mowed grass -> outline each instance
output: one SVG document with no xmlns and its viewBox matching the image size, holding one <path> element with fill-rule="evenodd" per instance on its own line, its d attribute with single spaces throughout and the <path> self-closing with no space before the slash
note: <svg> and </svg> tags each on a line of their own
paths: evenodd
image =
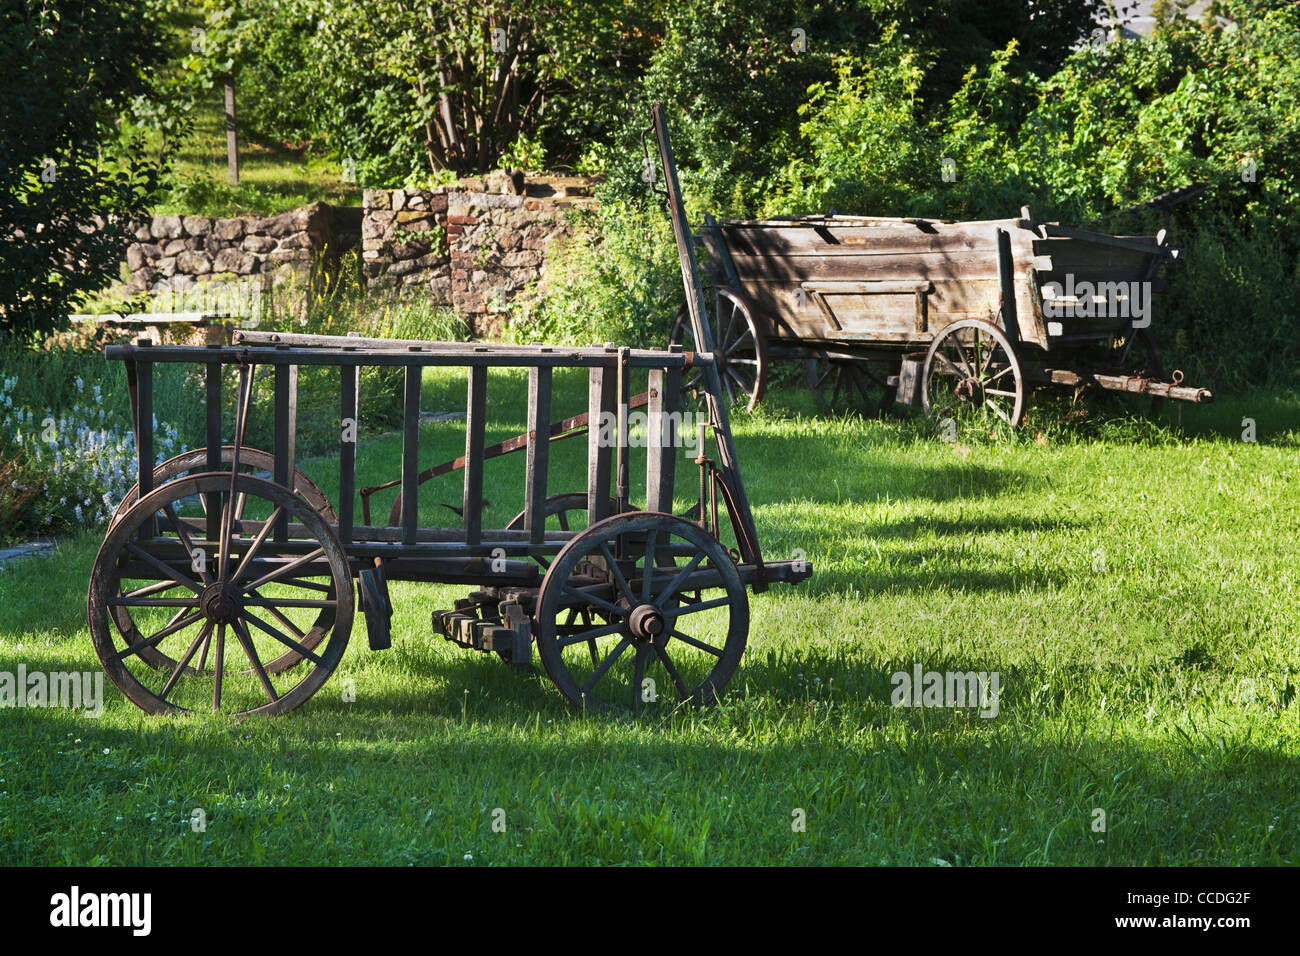
<svg viewBox="0 0 1300 956">
<path fill-rule="evenodd" d="M 1270 394 L 1183 412 L 1186 436 L 1141 423 L 999 440 L 933 441 L 915 423 L 820 416 L 806 395 L 779 390 L 757 416 L 737 415 L 733 429 L 764 548 L 771 558 L 808 557 L 813 579 L 752 596 L 749 651 L 719 707 L 622 719 L 583 718 L 569 709 L 543 675 L 530 676 L 430 635 L 429 611 L 447 607 L 468 588 L 394 583 L 394 648 L 371 653 L 359 615 L 345 659 L 324 691 L 280 719 L 149 718 L 106 685 L 108 704 L 98 719 L 56 709 L 0 710 L 0 849 L 11 864 L 199 864 L 1280 864 L 1300 861 L 1300 745 L 1296 700 L 1300 490 L 1295 399 Z M 87 577 L 101 535 L 86 533 L 52 556 L 0 570 L 0 670 L 99 670 L 84 621 Z M 1002 686 L 995 718 L 972 709 L 891 707 L 891 673 L 923 670 L 999 672 Z M 522 455 L 488 463 L 488 526 L 503 526 L 522 504 Z M 523 377 L 494 374 L 489 384 L 490 443 L 523 426 Z M 361 446 L 359 486 L 395 477 L 401 440 L 388 435 Z M 423 485 L 421 523 L 455 526 L 459 476 Z M 463 422 L 443 420 L 422 427 L 422 467 L 463 452 Z M 553 444 L 552 492 L 582 488 L 584 442 Z M 430 411 L 464 408 L 461 373 L 429 372 L 422 405 Z M 585 382 L 561 375 L 554 417 L 581 409 Z M 302 465 L 333 497 L 338 463 L 322 458 Z M 679 470 L 678 510 L 692 503 L 694 467 Z M 1256 417 L 1259 442 L 1241 442 L 1241 417 Z M 343 701 L 345 680 L 355 681 L 356 702 Z M 207 830 L 190 824 L 201 807 Z M 381 517 L 393 500 L 375 496 Z"/>
</svg>

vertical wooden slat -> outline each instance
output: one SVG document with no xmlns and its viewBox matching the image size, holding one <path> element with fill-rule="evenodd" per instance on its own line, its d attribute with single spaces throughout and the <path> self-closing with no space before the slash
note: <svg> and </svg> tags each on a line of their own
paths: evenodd
<svg viewBox="0 0 1300 956">
<path fill-rule="evenodd" d="M 482 495 L 484 460 L 484 443 L 486 408 L 486 388 L 487 368 L 482 366 L 470 366 L 468 371 L 465 460 L 463 502 L 463 525 L 467 543 L 472 546 L 481 543 L 482 518 Z"/>
<path fill-rule="evenodd" d="M 419 421 L 422 369 L 421 365 L 406 365 L 405 373 L 404 418 L 401 487 L 401 512 L 402 543 L 415 544 L 418 515 L 418 455 Z"/>
<path fill-rule="evenodd" d="M 623 347 L 618 350 L 617 390 L 618 394 L 617 423 L 617 437 L 615 463 L 615 497 L 619 513 L 625 512 L 628 508 L 630 492 L 629 467 L 629 425 L 628 420 L 630 397 L 630 369 L 628 363 L 629 348 Z"/>
<path fill-rule="evenodd" d="M 611 473 L 611 444 L 602 438 L 602 434 L 608 431 L 604 424 L 604 416 L 616 414 L 616 382 L 612 368 L 595 367 L 590 370 L 589 379 L 588 422 L 588 504 L 589 524 L 607 516 Z"/>
<path fill-rule="evenodd" d="M 136 433 L 138 457 L 137 464 L 138 500 L 142 499 L 153 490 L 154 445 L 152 395 L 153 387 L 153 373 L 152 362 L 137 362 L 137 406 Z M 150 538 L 155 536 L 156 528 L 154 519 L 151 515 L 145 522 L 140 531 L 141 537 Z"/>
<path fill-rule="evenodd" d="M 282 487 L 292 490 L 294 486 L 296 429 L 297 377 L 298 367 L 291 365 L 275 365 L 274 370 L 274 449 L 273 481 Z M 288 514 L 284 513 L 277 519 L 274 535 L 276 541 L 287 540 Z"/>
<path fill-rule="evenodd" d="M 221 469 L 221 447 L 222 399 L 221 366 L 219 362 L 206 363 L 206 470 L 217 471 Z M 206 509 L 206 539 L 214 542 L 219 539 L 221 519 L 219 491 L 207 494 Z"/>
<path fill-rule="evenodd" d="M 1014 261 L 1012 255 L 1010 236 L 1006 230 L 997 229 L 997 238 L 1000 292 L 1001 298 L 1001 321 L 1003 328 L 1014 346 L 1020 342 L 1016 305 L 1014 277 Z"/>
<path fill-rule="evenodd" d="M 679 444 L 677 412 L 679 407 L 681 375 L 680 368 L 652 368 L 649 373 L 649 399 L 647 411 L 649 433 L 647 439 L 646 510 L 672 513 L 677 448 Z"/>
<path fill-rule="evenodd" d="M 525 527 L 530 533 L 530 541 L 535 544 L 543 542 L 545 531 L 545 502 L 547 494 L 547 478 L 552 378 L 552 368 L 535 366 L 529 369 L 529 383 L 527 421 L 528 442 L 526 451 L 525 482 Z"/>
<path fill-rule="evenodd" d="M 340 468 L 338 509 L 340 538 L 344 546 L 351 543 L 353 533 L 354 517 L 356 441 L 358 396 L 358 368 L 354 365 L 340 365 Z M 353 440 L 344 440 L 345 429 L 350 422 L 348 436 Z"/>
</svg>

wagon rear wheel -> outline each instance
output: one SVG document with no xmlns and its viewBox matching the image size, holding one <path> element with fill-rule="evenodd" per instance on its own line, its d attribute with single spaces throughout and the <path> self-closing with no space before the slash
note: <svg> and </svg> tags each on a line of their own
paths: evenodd
<svg viewBox="0 0 1300 956">
<path fill-rule="evenodd" d="M 186 475 L 207 472 L 207 448 L 199 448 L 167 459 L 155 468 L 152 482 L 155 488 Z M 328 524 L 337 525 L 338 519 L 332 504 L 322 490 L 303 471 L 294 469 L 294 488 Z M 239 454 L 241 472 L 256 476 L 274 471 L 274 458 L 271 453 L 259 449 L 240 446 Z M 333 624 L 333 608 L 324 608 L 300 640 L 305 647 L 313 649 Z M 128 607 L 114 604 L 109 611 L 121 634 L 131 643 L 142 638 Z M 297 652 L 289 650 L 264 663 L 269 673 L 279 673 L 299 664 L 303 659 Z M 156 668 L 164 669 L 174 667 L 177 662 L 153 647 L 145 647 L 139 653 L 140 658 Z M 129 489 L 110 520 L 109 529 L 138 501 L 138 483 Z M 228 468 L 234 461 L 234 446 L 224 446 L 221 450 L 221 464 Z M 241 518 L 247 503 L 247 498 L 236 501 L 236 517 Z M 206 508 L 205 499 L 198 498 L 199 508 Z"/>
<path fill-rule="evenodd" d="M 956 322 L 943 329 L 931 343 L 924 362 L 922 376 L 922 400 L 925 411 L 937 422 L 952 421 L 959 424 L 985 424 L 999 421 L 1013 428 L 1024 422 L 1026 385 L 1019 359 L 1012 344 L 1001 329 L 983 320 L 973 319 Z"/>
<path fill-rule="evenodd" d="M 349 564 L 334 531 L 311 506 L 283 487 L 246 475 L 235 476 L 235 502 L 230 501 L 231 475 L 209 473 L 171 481 L 134 504 L 109 531 L 92 568 L 88 607 L 92 643 L 109 677 L 124 695 L 149 713 L 171 713 L 199 709 L 247 714 L 281 714 L 298 706 L 319 690 L 341 659 L 350 635 L 354 606 Z M 206 540 L 206 520 L 189 501 L 202 493 L 219 502 L 225 542 Z M 265 663 L 287 649 L 311 664 L 288 676 L 273 672 Z M 109 618 L 113 608 L 129 608 L 136 630 L 125 636 Z M 328 609 L 331 623 L 315 647 L 306 647 L 306 634 Z M 273 539 L 273 522 L 283 516 L 295 535 L 281 544 Z M 171 664 L 158 670 L 140 658 L 146 647 L 158 650 Z M 246 513 L 242 521 L 232 515 L 242 499 Z"/>
<path fill-rule="evenodd" d="M 164 461 L 155 468 L 152 481 L 154 489 L 183 475 L 207 472 L 207 448 L 199 448 L 178 455 Z M 338 524 L 337 515 L 329 499 L 314 481 L 299 469 L 294 470 L 294 491 L 301 495 L 331 524 Z M 256 476 L 274 474 L 274 457 L 271 453 L 255 448 L 241 446 L 239 452 L 241 472 Z M 139 499 L 139 484 L 133 484 L 115 510 L 109 522 L 110 527 Z M 234 446 L 222 446 L 220 456 L 222 468 L 228 468 L 234 461 Z"/>
<path fill-rule="evenodd" d="M 538 594 L 535 622 L 536 645 L 546 671 L 562 694 L 583 711 L 628 713 L 667 703 L 705 704 L 713 701 L 732 677 L 746 644 L 749 620 L 748 596 L 734 562 L 719 542 L 697 526 L 667 513 L 635 512 L 606 518 L 583 531 L 562 549 L 549 568 Z"/>
<path fill-rule="evenodd" d="M 897 386 L 888 384 L 890 375 L 897 373 L 897 364 L 878 360 L 815 357 L 804 360 L 805 383 L 814 392 L 832 409 L 846 403 L 873 418 L 893 406 Z"/>
<path fill-rule="evenodd" d="M 713 336 L 719 372 L 726 398 L 732 404 L 744 401 L 748 410 L 752 410 L 762 398 L 768 383 L 768 365 L 766 336 L 756 322 L 754 310 L 746 297 L 728 287 L 714 287 L 711 313 L 705 317 Z M 687 308 L 683 307 L 678 313 L 669 340 L 689 351 L 696 351 L 697 347 Z M 690 369 L 683 378 L 683 391 L 689 394 L 705 387 L 702 369 Z"/>
</svg>

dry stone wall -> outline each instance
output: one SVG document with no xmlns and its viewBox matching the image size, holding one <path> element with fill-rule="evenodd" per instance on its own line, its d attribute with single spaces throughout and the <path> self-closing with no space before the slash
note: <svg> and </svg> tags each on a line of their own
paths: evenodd
<svg viewBox="0 0 1300 956">
<path fill-rule="evenodd" d="M 139 225 L 125 258 L 131 274 L 128 291 L 185 295 L 231 288 L 261 290 L 279 286 L 291 278 L 299 280 L 305 293 L 313 259 L 331 260 L 360 241 L 365 281 L 374 289 L 429 297 L 433 302 L 454 307 L 478 336 L 499 332 L 507 304 L 531 287 L 545 288 L 548 257 L 574 230 L 566 215 L 574 206 L 591 204 L 590 182 L 573 179 L 524 182 L 521 176 L 497 175 L 432 189 L 364 190 L 364 207 L 335 207 L 319 202 L 276 216 L 222 219 L 161 215 Z"/>
</svg>

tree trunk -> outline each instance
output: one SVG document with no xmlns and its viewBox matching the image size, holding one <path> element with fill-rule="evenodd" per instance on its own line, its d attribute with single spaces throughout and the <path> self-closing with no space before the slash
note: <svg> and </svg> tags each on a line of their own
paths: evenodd
<svg viewBox="0 0 1300 956">
<path fill-rule="evenodd" d="M 225 87 L 225 120 L 227 139 L 228 178 L 231 186 L 237 186 L 239 181 L 239 169 L 237 135 L 235 104 L 234 73 L 227 73 Z"/>
</svg>

